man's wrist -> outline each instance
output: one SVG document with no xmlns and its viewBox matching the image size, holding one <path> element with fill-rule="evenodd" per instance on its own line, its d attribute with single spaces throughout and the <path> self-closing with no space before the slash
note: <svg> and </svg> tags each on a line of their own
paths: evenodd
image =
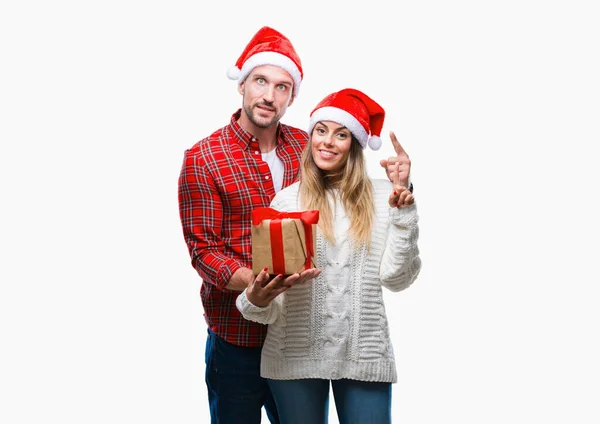
<svg viewBox="0 0 600 424">
<path fill-rule="evenodd" d="M 233 274 L 226 287 L 227 289 L 237 291 L 242 291 L 253 281 L 255 277 L 251 269 L 245 267 L 241 267 Z"/>
</svg>

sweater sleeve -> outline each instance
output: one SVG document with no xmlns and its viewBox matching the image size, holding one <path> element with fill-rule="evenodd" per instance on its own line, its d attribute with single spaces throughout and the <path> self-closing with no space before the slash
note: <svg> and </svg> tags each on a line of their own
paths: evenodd
<svg viewBox="0 0 600 424">
<path fill-rule="evenodd" d="M 388 236 L 385 245 L 380 266 L 380 280 L 383 286 L 394 292 L 400 291 L 408 287 L 416 280 L 421 268 L 421 260 L 419 256 L 418 241 L 418 219 L 416 203 L 410 206 L 401 208 L 390 208 L 389 217 Z"/>
<path fill-rule="evenodd" d="M 256 306 L 249 301 L 246 295 L 246 289 L 236 298 L 236 307 L 241 312 L 245 319 L 263 324 L 270 324 L 274 323 L 280 314 L 282 309 L 282 298 L 283 294 L 281 294 L 271 301 L 269 305 L 265 307 L 260 307 Z"/>
</svg>

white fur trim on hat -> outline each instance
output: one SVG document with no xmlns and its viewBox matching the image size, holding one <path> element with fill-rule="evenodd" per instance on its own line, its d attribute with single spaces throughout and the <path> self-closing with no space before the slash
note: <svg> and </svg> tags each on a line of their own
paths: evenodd
<svg viewBox="0 0 600 424">
<path fill-rule="evenodd" d="M 369 136 L 365 129 L 353 115 L 342 109 L 330 106 L 326 106 L 316 110 L 310 118 L 309 130 L 308 133 L 311 134 L 313 129 L 317 122 L 322 121 L 333 121 L 348 128 L 350 131 L 359 142 L 363 148 L 366 148 Z"/>
<path fill-rule="evenodd" d="M 295 98 L 297 97 L 302 79 L 300 71 L 294 62 L 288 57 L 282 54 L 275 52 L 260 52 L 248 58 L 244 63 L 237 77 L 238 81 L 242 83 L 255 67 L 266 65 L 272 65 L 280 67 L 289 73 L 294 82 L 293 93 Z"/>
</svg>

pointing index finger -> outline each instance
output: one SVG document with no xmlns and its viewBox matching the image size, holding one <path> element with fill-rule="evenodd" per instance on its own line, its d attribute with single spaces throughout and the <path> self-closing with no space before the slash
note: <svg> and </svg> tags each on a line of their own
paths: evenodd
<svg viewBox="0 0 600 424">
<path fill-rule="evenodd" d="M 403 148 L 400 144 L 394 132 L 392 131 L 390 131 L 390 137 L 395 151 L 397 155 L 404 154 L 406 154 L 405 150 Z"/>
</svg>

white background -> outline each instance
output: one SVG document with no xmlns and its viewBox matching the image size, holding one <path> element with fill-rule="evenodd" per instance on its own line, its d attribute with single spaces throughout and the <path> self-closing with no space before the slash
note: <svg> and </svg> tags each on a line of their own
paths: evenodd
<svg viewBox="0 0 600 424">
<path fill-rule="evenodd" d="M 208 420 L 203 360 L 205 329 L 199 295 L 200 279 L 190 264 L 178 217 L 177 182 L 184 149 L 224 125 L 242 102 L 234 83 L 224 76 L 252 35 L 263 25 L 271 25 L 290 37 L 303 61 L 305 77 L 300 96 L 282 121 L 305 129 L 310 110 L 326 93 L 350 86 L 365 91 L 388 111 L 384 131 L 394 130 L 413 160 L 413 178 L 420 214 L 422 274 L 408 291 L 386 296 L 400 379 L 393 389 L 393 418 L 397 423 L 600 423 L 599 310 L 597 171 L 600 107 L 599 16 L 591 1 L 453 1 L 385 2 L 177 1 L 4 1 L 0 7 L 0 184 L 2 201 L 0 227 L 0 423 L 196 423 Z M 388 142 L 383 150 L 368 153 L 370 173 L 382 177 L 377 161 L 393 152 Z"/>
</svg>

